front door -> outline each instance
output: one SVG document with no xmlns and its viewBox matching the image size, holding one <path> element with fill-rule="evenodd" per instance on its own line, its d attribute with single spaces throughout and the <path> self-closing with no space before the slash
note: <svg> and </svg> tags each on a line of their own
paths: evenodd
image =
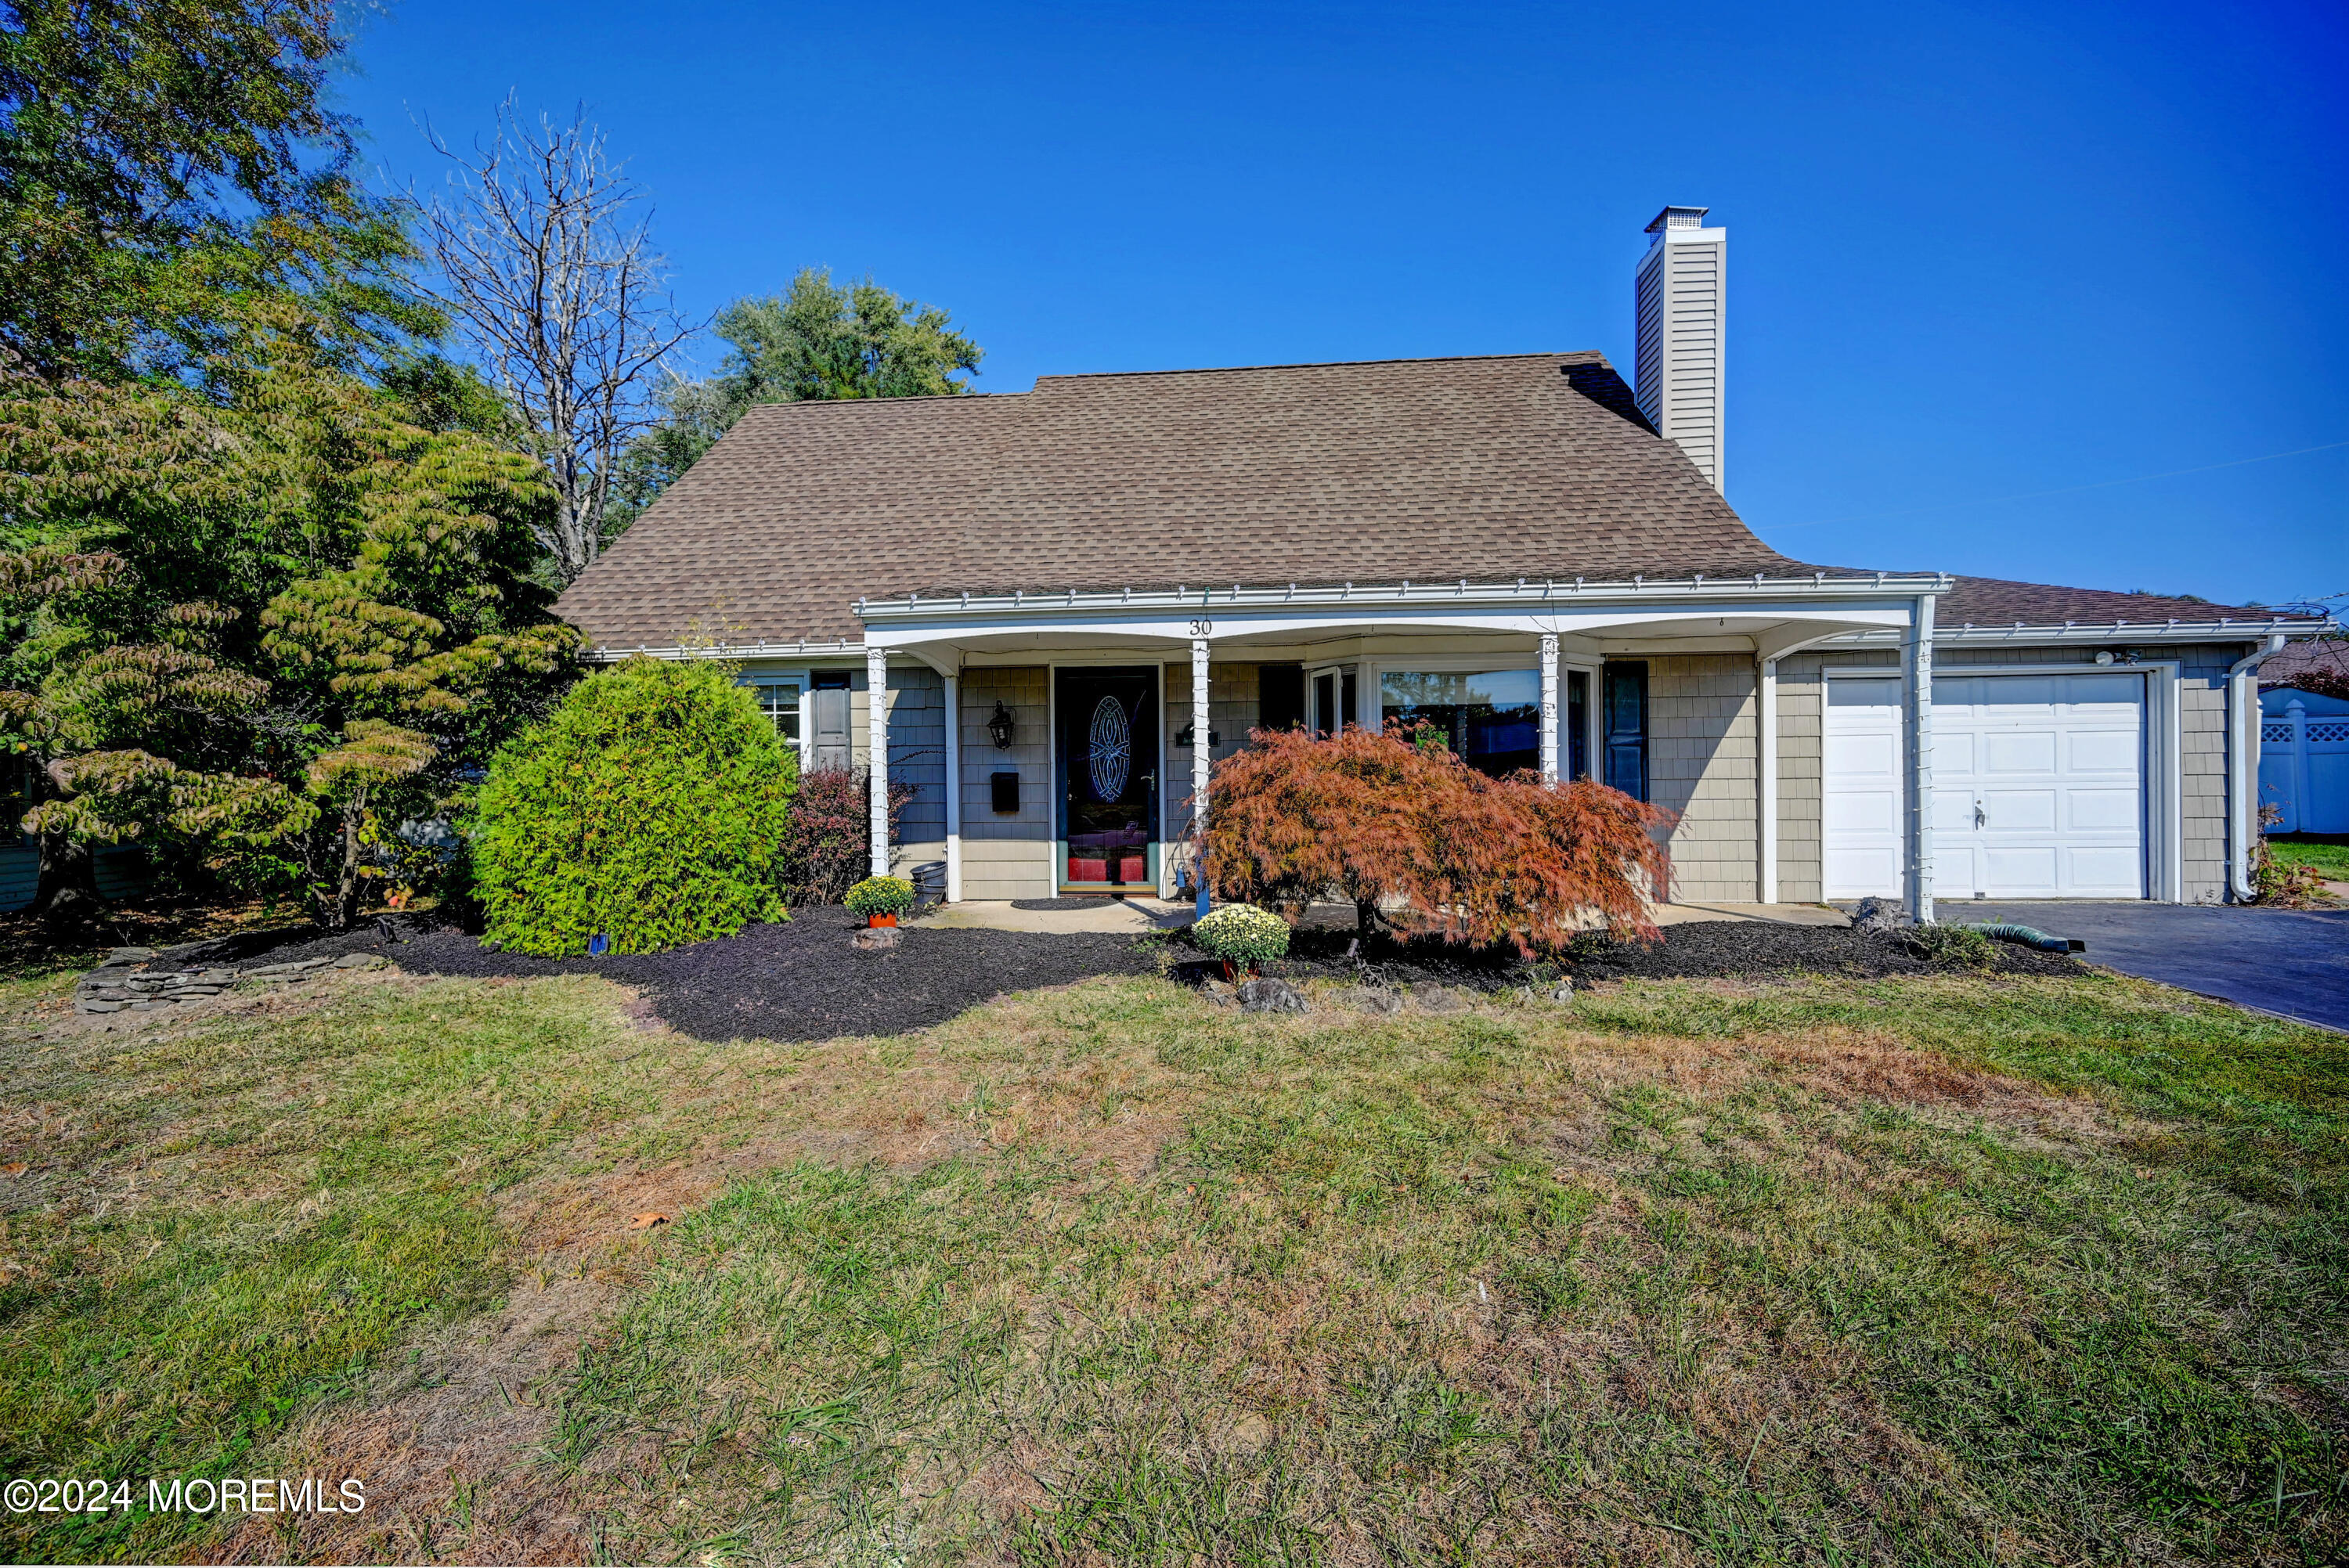
<svg viewBox="0 0 2349 1568">
<path fill-rule="evenodd" d="M 1056 768 L 1059 782 L 1059 884 L 1071 892 L 1155 891 L 1158 875 L 1158 802 L 1159 713 L 1156 669 L 1145 668 L 1062 669 L 1056 676 Z"/>
</svg>

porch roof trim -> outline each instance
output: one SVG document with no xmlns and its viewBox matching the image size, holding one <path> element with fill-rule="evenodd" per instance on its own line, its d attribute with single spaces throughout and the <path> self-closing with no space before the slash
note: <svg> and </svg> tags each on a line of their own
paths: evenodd
<svg viewBox="0 0 2349 1568">
<path fill-rule="evenodd" d="M 853 608 L 865 623 L 970 614 L 990 617 L 1064 614 L 1071 610 L 1113 612 L 1154 608 L 1286 608 L 1414 603 L 1536 605 L 1574 601 L 1703 598 L 1708 601 L 1795 593 L 1837 597 L 1948 593 L 1956 581 L 1947 574 L 1841 573 L 1816 572 L 1799 575 L 1666 578 L 1592 581 L 1582 577 L 1475 583 L 1465 578 L 1446 581 L 1250 587 L 1243 584 L 1173 590 L 1079 590 L 999 594 L 916 595 L 886 600 L 859 598 Z"/>
</svg>

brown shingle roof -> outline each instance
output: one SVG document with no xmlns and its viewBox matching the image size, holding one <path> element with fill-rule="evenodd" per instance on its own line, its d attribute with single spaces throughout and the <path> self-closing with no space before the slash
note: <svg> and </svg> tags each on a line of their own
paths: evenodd
<svg viewBox="0 0 2349 1568">
<path fill-rule="evenodd" d="M 732 643 L 855 639 L 857 598 L 1356 582 L 1774 575 L 1814 571 L 1764 546 L 1676 446 L 1656 436 L 1602 355 L 1576 353 L 1040 377 L 1029 394 L 756 406 L 564 593 L 557 609 L 601 646 L 669 645 L 688 635 Z M 2224 607 L 2151 597 L 1968 577 L 1939 606 L 1942 625 L 2215 620 Z"/>
<path fill-rule="evenodd" d="M 1982 628 L 2012 625 L 2051 626 L 2071 622 L 2085 626 L 2117 622 L 2160 624 L 2173 619 L 2189 624 L 2213 623 L 2224 618 L 2238 622 L 2266 622 L 2284 614 L 2264 609 L 2143 593 L 2065 587 L 1987 578 L 1959 577 L 1953 591 L 1940 597 L 1936 607 L 1936 625 L 1946 630 L 1971 623 Z"/>
<path fill-rule="evenodd" d="M 604 645 L 670 643 L 688 631 L 733 641 L 855 638 L 854 600 L 900 595 L 1418 579 L 1778 573 L 1806 569 L 1762 545 L 1676 446 L 1655 438 L 1602 356 L 1587 353 L 1043 377 L 1030 394 L 756 407 L 562 597 L 560 612 Z"/>
</svg>

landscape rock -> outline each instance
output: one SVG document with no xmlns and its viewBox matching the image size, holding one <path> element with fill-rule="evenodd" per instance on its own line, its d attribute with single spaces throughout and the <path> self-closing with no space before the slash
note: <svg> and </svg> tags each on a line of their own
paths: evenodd
<svg viewBox="0 0 2349 1568">
<path fill-rule="evenodd" d="M 1875 933 L 1889 933 L 1899 930 L 1910 923 L 1906 913 L 1897 902 L 1874 897 L 1860 900 L 1852 918 L 1852 928 Z"/>
<path fill-rule="evenodd" d="M 149 947 L 131 946 L 113 949 L 98 966 L 102 969 L 122 967 L 143 963 L 155 957 L 155 950 Z"/>
<path fill-rule="evenodd" d="M 860 951 L 883 951 L 898 947 L 900 940 L 900 928 L 891 927 L 860 929 L 852 938 L 852 945 Z"/>
<path fill-rule="evenodd" d="M 1359 985 L 1342 989 L 1335 993 L 1334 999 L 1340 1004 L 1371 1016 L 1388 1016 L 1398 1015 L 1403 1010 L 1404 999 L 1401 992 L 1384 987 Z"/>
<path fill-rule="evenodd" d="M 1286 981 L 1265 977 L 1255 977 L 1238 986 L 1237 996 L 1242 1011 L 1255 1013 L 1304 1014 L 1311 1010 L 1303 992 Z"/>
<path fill-rule="evenodd" d="M 122 1010 L 129 1005 L 121 1001 L 77 997 L 75 1005 L 77 1012 L 91 1014 L 107 1014 Z"/>
<path fill-rule="evenodd" d="M 378 969 L 387 966 L 388 961 L 380 954 L 362 953 L 355 953 L 344 955 L 333 962 L 332 967 L 340 970 Z"/>
</svg>

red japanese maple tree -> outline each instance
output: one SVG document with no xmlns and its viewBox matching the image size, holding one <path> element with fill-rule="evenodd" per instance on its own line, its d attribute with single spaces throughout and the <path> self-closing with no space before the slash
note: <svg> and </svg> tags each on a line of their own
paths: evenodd
<svg viewBox="0 0 2349 1568">
<path fill-rule="evenodd" d="M 1593 926 L 1649 939 L 1656 934 L 1647 898 L 1668 883 L 1669 863 L 1661 835 L 1675 815 L 1594 782 L 1547 786 L 1532 772 L 1490 779 L 1443 747 L 1421 748 L 1392 722 L 1382 734 L 1356 727 L 1322 738 L 1300 730 L 1254 732 L 1249 748 L 1216 765 L 1210 784 L 1207 842 L 1208 883 L 1222 897 L 1277 907 L 1293 920 L 1312 902 L 1336 897 L 1353 903 L 1364 934 L 1381 918 L 1405 934 L 1430 934 L 1481 945 L 1506 940 L 1526 954 L 1555 948 Z"/>
</svg>

